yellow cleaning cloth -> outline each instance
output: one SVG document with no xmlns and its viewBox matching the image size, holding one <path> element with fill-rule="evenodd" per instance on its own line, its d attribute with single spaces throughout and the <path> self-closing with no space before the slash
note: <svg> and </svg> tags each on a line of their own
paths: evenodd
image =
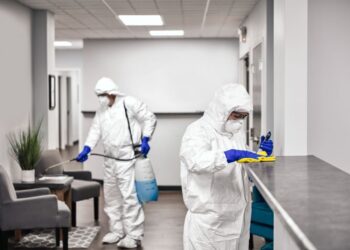
<svg viewBox="0 0 350 250">
<path fill-rule="evenodd" d="M 243 158 L 237 161 L 239 163 L 249 163 L 266 162 L 272 162 L 276 161 L 276 157 L 274 156 L 267 156 L 267 153 L 264 151 L 259 151 L 257 154 L 261 156 L 257 158 L 259 159 L 249 158 Z"/>
</svg>

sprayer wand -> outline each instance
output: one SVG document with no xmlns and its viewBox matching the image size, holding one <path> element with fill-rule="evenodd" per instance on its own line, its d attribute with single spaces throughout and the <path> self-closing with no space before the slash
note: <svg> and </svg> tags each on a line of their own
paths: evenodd
<svg viewBox="0 0 350 250">
<path fill-rule="evenodd" d="M 136 159 L 143 155 L 141 154 L 143 153 L 136 151 L 135 152 L 135 156 L 133 158 L 125 159 L 118 158 L 111 156 L 106 155 L 97 153 L 92 153 L 89 155 L 93 156 L 97 156 L 106 158 L 111 159 L 118 161 L 122 161 L 126 162 L 127 161 L 131 161 Z M 75 158 L 55 164 L 45 169 L 45 173 L 50 169 L 64 165 L 69 163 L 73 161 L 76 161 L 76 158 Z"/>
</svg>

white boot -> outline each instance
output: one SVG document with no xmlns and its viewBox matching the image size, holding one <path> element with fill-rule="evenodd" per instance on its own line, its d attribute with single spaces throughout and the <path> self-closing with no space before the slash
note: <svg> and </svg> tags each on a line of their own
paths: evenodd
<svg viewBox="0 0 350 250">
<path fill-rule="evenodd" d="M 141 244 L 140 240 L 136 240 L 131 238 L 127 236 L 125 238 L 119 241 L 117 245 L 118 247 L 127 248 L 135 248 L 139 245 Z"/>
<path fill-rule="evenodd" d="M 104 245 L 105 244 L 112 244 L 116 243 L 121 239 L 124 237 L 119 234 L 114 232 L 109 232 L 111 233 L 108 233 L 104 236 L 102 241 Z"/>
</svg>

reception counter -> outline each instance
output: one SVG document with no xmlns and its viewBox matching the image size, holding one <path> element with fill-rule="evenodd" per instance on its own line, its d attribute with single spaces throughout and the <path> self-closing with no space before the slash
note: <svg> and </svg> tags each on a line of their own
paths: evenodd
<svg viewBox="0 0 350 250">
<path fill-rule="evenodd" d="M 245 167 L 250 177 L 258 189 L 274 212 L 274 250 L 314 249 L 327 250 L 341 250 L 350 249 L 350 175 L 323 161 L 313 156 L 292 156 L 290 157 L 277 157 L 277 161 L 272 163 L 263 163 L 245 164 Z"/>
</svg>

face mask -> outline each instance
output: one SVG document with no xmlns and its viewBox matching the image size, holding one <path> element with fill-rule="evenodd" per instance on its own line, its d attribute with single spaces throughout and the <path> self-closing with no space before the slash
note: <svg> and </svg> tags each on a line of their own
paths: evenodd
<svg viewBox="0 0 350 250">
<path fill-rule="evenodd" d="M 230 133 L 234 134 L 239 132 L 243 124 L 243 120 L 228 120 L 225 124 L 225 130 Z"/>
<path fill-rule="evenodd" d="M 102 96 L 98 97 L 99 102 L 101 107 L 105 107 L 104 108 L 108 107 L 109 103 L 109 100 L 107 96 Z"/>
</svg>

